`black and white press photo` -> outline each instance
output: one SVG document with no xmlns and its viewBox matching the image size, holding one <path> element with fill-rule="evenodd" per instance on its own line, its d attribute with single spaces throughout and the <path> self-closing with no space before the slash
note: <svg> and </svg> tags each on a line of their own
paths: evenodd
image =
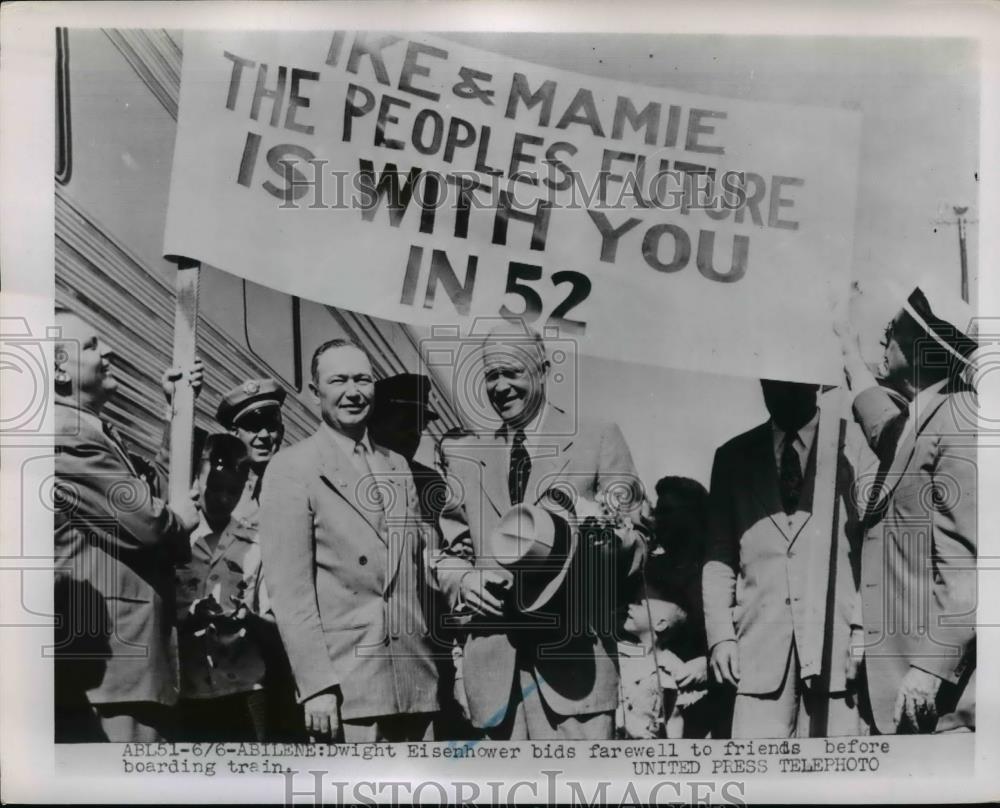
<svg viewBox="0 0 1000 808">
<path fill-rule="evenodd" d="M 584 3 L 603 25 L 508 22 L 482 9 L 468 19 L 341 4 L 192 14 L 70 16 L 27 17 L 28 3 L 6 14 L 45 46 L 13 63 L 36 82 L 51 128 L 32 149 L 43 253 L 16 244 L 20 211 L 5 208 L 3 337 L 5 487 L 22 516 L 4 525 L 8 642 L 31 646 L 31 678 L 5 676 L 4 691 L 30 686 L 39 717 L 27 731 L 59 774 L 45 792 L 71 799 L 70 782 L 120 783 L 119 800 L 142 793 L 262 801 L 519 801 L 724 802 L 853 798 L 833 784 L 860 784 L 884 800 L 941 797 L 950 777 L 987 794 L 989 727 L 993 676 L 977 681 L 977 643 L 989 653 L 989 486 L 994 451 L 995 253 L 982 219 L 996 206 L 988 170 L 995 145 L 995 33 L 982 9 L 936 4 L 910 29 L 872 11 L 866 31 L 832 12 L 829 28 L 789 11 L 790 28 L 727 24 L 687 26 L 648 6 L 649 28 Z"/>
</svg>

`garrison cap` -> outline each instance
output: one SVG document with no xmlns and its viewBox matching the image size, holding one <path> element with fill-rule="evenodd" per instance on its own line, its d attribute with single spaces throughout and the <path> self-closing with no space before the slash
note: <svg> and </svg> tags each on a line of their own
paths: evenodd
<svg viewBox="0 0 1000 808">
<path fill-rule="evenodd" d="M 268 378 L 246 380 L 232 389 L 224 395 L 219 405 L 216 416 L 219 423 L 226 428 L 231 428 L 237 419 L 251 412 L 273 408 L 280 409 L 287 392 L 274 379 Z"/>
</svg>

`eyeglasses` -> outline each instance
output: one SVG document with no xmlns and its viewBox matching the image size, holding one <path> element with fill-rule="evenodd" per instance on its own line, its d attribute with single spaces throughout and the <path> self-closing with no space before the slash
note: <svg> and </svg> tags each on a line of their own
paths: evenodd
<svg viewBox="0 0 1000 808">
<path fill-rule="evenodd" d="M 281 422 L 280 418 L 272 415 L 258 414 L 251 413 L 244 417 L 239 419 L 235 424 L 237 429 L 243 430 L 255 433 L 262 430 L 273 431 L 279 431 L 281 428 Z"/>
</svg>

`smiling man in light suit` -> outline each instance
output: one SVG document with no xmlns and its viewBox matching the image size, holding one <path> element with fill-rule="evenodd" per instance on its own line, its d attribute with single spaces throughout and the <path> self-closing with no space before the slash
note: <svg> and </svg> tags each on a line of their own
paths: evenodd
<svg viewBox="0 0 1000 808">
<path fill-rule="evenodd" d="M 342 737 L 346 742 L 428 740 L 437 703 L 437 677 L 422 606 L 426 536 L 411 475 L 403 457 L 371 442 L 367 428 L 375 386 L 368 354 L 351 341 L 336 339 L 322 344 L 313 355 L 311 389 L 321 406 L 322 422 L 314 436 L 278 453 L 268 466 L 263 482 L 260 533 L 264 576 L 278 626 L 290 660 L 308 731 L 315 736 Z"/>
<path fill-rule="evenodd" d="M 549 366 L 542 337 L 525 329 L 519 334 L 492 332 L 482 344 L 486 394 L 501 423 L 499 429 L 443 442 L 443 451 L 451 486 L 458 493 L 446 506 L 440 518 L 445 550 L 434 559 L 440 585 L 454 607 L 472 614 L 463 660 L 464 688 L 473 724 L 494 739 L 606 739 L 612 737 L 614 712 L 618 697 L 618 669 L 615 630 L 577 617 L 580 626 L 556 625 L 549 630 L 518 628 L 507 619 L 512 595 L 498 560 L 490 552 L 489 539 L 504 514 L 517 504 L 537 504 L 553 491 L 562 491 L 564 499 L 589 500 L 608 499 L 628 522 L 638 525 L 644 499 L 630 452 L 616 424 L 582 419 L 576 424 L 572 415 L 547 401 L 545 384 Z M 626 530 L 621 547 L 623 576 L 616 583 L 618 597 L 623 599 L 644 558 L 644 544 L 634 531 Z"/>
</svg>

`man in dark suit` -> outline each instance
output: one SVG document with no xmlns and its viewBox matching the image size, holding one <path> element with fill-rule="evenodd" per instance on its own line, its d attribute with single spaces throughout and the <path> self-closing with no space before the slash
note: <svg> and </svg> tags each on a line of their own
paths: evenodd
<svg viewBox="0 0 1000 808">
<path fill-rule="evenodd" d="M 844 437 L 831 446 L 820 439 L 821 412 L 817 406 L 817 385 L 762 380 L 762 392 L 771 420 L 727 442 L 716 453 L 711 480 L 708 549 L 703 574 L 704 611 L 713 678 L 736 688 L 732 730 L 733 737 L 798 737 L 857 734 L 859 723 L 854 701 L 849 692 L 848 662 L 852 630 L 856 638 L 861 627 L 852 625 L 858 600 L 859 516 L 852 494 L 853 473 L 862 447 Z M 834 576 L 832 597 L 828 597 L 831 568 Z M 830 536 L 835 512 L 837 516 L 836 536 Z M 831 649 L 825 662 L 825 645 Z"/>
<path fill-rule="evenodd" d="M 495 739 L 611 739 L 619 679 L 615 631 L 607 626 L 561 624 L 548 632 L 529 628 L 519 631 L 504 622 L 507 580 L 489 549 L 489 539 L 503 515 L 518 503 L 537 504 L 553 492 L 581 514 L 587 502 L 603 501 L 631 526 L 623 532 L 624 580 L 615 580 L 613 596 L 627 603 L 626 583 L 636 580 L 644 554 L 644 543 L 630 527 L 639 525 L 644 496 L 628 448 L 619 428 L 614 423 L 584 420 L 576 424 L 572 415 L 547 401 L 544 384 L 550 367 L 540 335 L 526 332 L 519 335 L 490 334 L 482 345 L 486 393 L 501 423 L 497 430 L 446 441 L 443 447 L 448 475 L 457 494 L 444 506 L 441 523 L 445 546 L 434 562 L 440 585 L 454 607 L 472 613 L 463 658 L 464 690 L 474 725 Z"/>
<path fill-rule="evenodd" d="M 887 328 L 879 383 L 866 366 L 856 339 L 845 324 L 839 324 L 848 382 L 855 393 L 854 413 L 880 463 L 871 485 L 864 522 L 866 537 L 862 559 L 863 624 L 865 633 L 863 668 L 874 731 L 883 734 L 958 730 L 975 727 L 977 496 L 976 429 L 978 402 L 968 377 L 978 343 L 962 330 L 970 322 L 972 310 L 958 298 L 922 282 L 907 297 Z"/>
<path fill-rule="evenodd" d="M 404 373 L 375 381 L 372 415 L 370 425 L 372 440 L 404 456 L 413 475 L 422 514 L 426 522 L 437 532 L 440 508 L 445 492 L 445 483 L 440 471 L 415 459 L 427 426 L 441 417 L 429 405 L 430 379 L 422 374 Z"/>
<path fill-rule="evenodd" d="M 413 478 L 422 516 L 435 542 L 434 550 L 441 545 L 440 516 L 447 492 L 445 479 L 437 467 L 423 463 L 416 457 L 428 424 L 441 418 L 430 406 L 430 379 L 424 374 L 404 373 L 376 381 L 370 429 L 373 441 L 399 453 L 406 459 Z M 443 593 L 429 586 L 422 596 L 438 668 L 438 686 L 440 709 L 435 726 L 435 738 L 452 740 L 474 737 L 461 703 L 455 698 L 456 658 L 461 653 L 455 628 L 447 625 L 449 608 Z"/>
<path fill-rule="evenodd" d="M 56 646 L 56 741 L 150 741 L 162 739 L 168 723 L 168 707 L 177 701 L 176 641 L 173 626 L 173 563 L 189 552 L 188 536 L 199 520 L 191 500 L 167 506 L 151 496 L 148 484 L 139 478 L 116 431 L 100 415 L 118 386 L 110 373 L 111 351 L 94 329 L 76 315 L 60 310 L 55 319 L 62 332 L 56 344 L 55 468 Z"/>
<path fill-rule="evenodd" d="M 371 441 L 368 429 L 374 385 L 371 361 L 359 345 L 337 338 L 318 347 L 312 358 L 310 387 L 320 406 L 323 421 L 314 436 L 278 453 L 268 465 L 262 488 L 260 534 L 264 579 L 283 642 L 286 646 L 308 730 L 315 736 L 342 737 L 346 742 L 428 740 L 437 706 L 437 676 L 420 597 L 428 532 L 421 519 L 413 480 L 403 457 Z"/>
</svg>

